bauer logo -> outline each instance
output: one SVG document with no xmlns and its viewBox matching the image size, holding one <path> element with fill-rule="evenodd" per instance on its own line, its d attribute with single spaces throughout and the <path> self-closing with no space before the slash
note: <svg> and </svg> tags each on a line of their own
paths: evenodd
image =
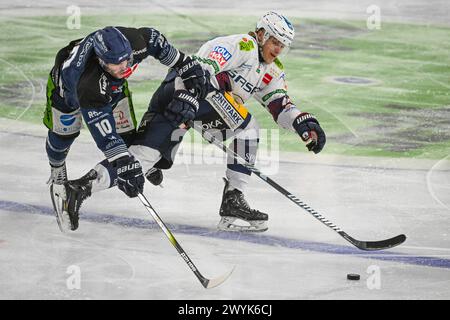
<svg viewBox="0 0 450 320">
<path fill-rule="evenodd" d="M 67 126 L 71 126 L 74 123 L 76 119 L 75 115 L 61 115 L 60 117 L 60 121 L 63 125 Z"/>
<path fill-rule="evenodd" d="M 210 58 L 218 62 L 220 66 L 223 66 L 232 56 L 226 48 L 220 46 L 216 46 L 213 50 L 209 55 Z"/>
</svg>

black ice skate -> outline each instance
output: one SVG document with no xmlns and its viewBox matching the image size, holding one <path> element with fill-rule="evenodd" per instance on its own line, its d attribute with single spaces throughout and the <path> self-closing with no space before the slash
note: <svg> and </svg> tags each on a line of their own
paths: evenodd
<svg viewBox="0 0 450 320">
<path fill-rule="evenodd" d="M 146 179 L 151 183 L 156 186 L 161 185 L 161 184 L 163 180 L 163 174 L 161 169 L 158 169 L 153 167 L 147 171 L 145 175 Z"/>
<path fill-rule="evenodd" d="M 268 230 L 267 222 L 268 220 L 268 215 L 257 210 L 251 209 L 242 192 L 236 189 L 229 191 L 229 181 L 224 178 L 225 184 L 220 212 L 221 220 L 218 225 L 218 230 L 229 231 L 261 232 Z M 233 223 L 238 219 L 243 220 L 250 225 L 238 225 Z"/>
<path fill-rule="evenodd" d="M 62 185 L 50 185 L 53 205 L 56 213 L 58 225 L 62 233 L 68 230 L 74 231 L 78 228 L 79 210 L 84 200 L 88 198 L 91 194 L 92 186 L 92 181 L 97 177 L 97 173 L 95 170 L 91 170 L 84 176 L 76 180 L 70 180 Z"/>
</svg>

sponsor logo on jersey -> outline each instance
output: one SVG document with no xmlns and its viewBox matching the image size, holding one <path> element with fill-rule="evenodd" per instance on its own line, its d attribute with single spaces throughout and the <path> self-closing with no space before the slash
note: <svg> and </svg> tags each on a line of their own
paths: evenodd
<svg viewBox="0 0 450 320">
<path fill-rule="evenodd" d="M 67 126 L 71 126 L 76 120 L 76 116 L 74 115 L 61 115 L 60 117 L 60 121 L 63 125 Z"/>
<path fill-rule="evenodd" d="M 219 92 L 207 99 L 210 103 L 213 108 L 218 112 L 222 119 L 223 119 L 230 129 L 234 130 L 238 128 L 245 120 L 248 115 L 247 109 L 243 106 L 238 105 L 233 99 L 231 102 L 227 99 L 232 99 L 232 97 L 228 98 Z"/>
<path fill-rule="evenodd" d="M 245 153 L 245 160 L 249 163 L 255 163 L 256 161 L 256 155 L 251 153 Z"/>
<path fill-rule="evenodd" d="M 241 86 L 243 90 L 251 94 L 255 93 L 255 92 L 259 91 L 259 88 L 255 87 L 252 83 L 248 82 L 245 78 L 238 74 L 232 71 L 228 71 L 228 73 L 231 79 L 237 84 Z"/>
<path fill-rule="evenodd" d="M 89 38 L 84 45 L 81 52 L 80 53 L 77 61 L 76 66 L 79 67 L 81 66 L 85 58 L 88 51 L 93 44 L 93 41 L 95 41 L 91 38 Z"/>
<path fill-rule="evenodd" d="M 124 142 L 121 140 L 117 139 L 114 137 L 108 137 L 111 142 L 110 142 L 106 145 L 106 149 L 110 149 L 117 145 L 121 144 Z"/>
<path fill-rule="evenodd" d="M 52 125 L 53 132 L 63 135 L 66 135 L 78 132 L 81 127 L 81 115 L 79 111 L 75 112 L 71 114 L 63 114 L 55 108 L 52 113 L 54 121 Z"/>
<path fill-rule="evenodd" d="M 99 84 L 100 92 L 103 96 L 104 95 L 106 94 L 106 90 L 108 82 L 107 78 L 105 74 L 102 74 L 99 80 Z"/>
<path fill-rule="evenodd" d="M 279 94 L 286 95 L 287 93 L 287 91 L 283 89 L 277 89 L 275 90 L 270 92 L 264 96 L 262 98 L 263 102 L 267 102 L 272 96 Z"/>
<path fill-rule="evenodd" d="M 217 46 L 212 50 L 214 51 L 210 52 L 209 57 L 210 58 L 215 61 L 222 67 L 232 56 L 230 52 L 225 48 L 221 46 Z"/>
<path fill-rule="evenodd" d="M 122 129 L 132 127 L 128 118 L 122 110 L 117 111 L 119 112 L 114 112 L 114 115 L 116 123 L 116 128 L 118 128 Z"/>
<path fill-rule="evenodd" d="M 223 124 L 219 119 L 206 123 L 202 123 L 202 129 L 205 130 L 214 129 L 220 127 L 218 126 L 223 126 Z"/>
<path fill-rule="evenodd" d="M 146 52 L 147 50 L 146 46 L 145 48 L 144 48 L 140 50 L 135 50 L 133 51 L 133 55 L 138 55 Z"/>
<path fill-rule="evenodd" d="M 111 86 L 112 93 L 121 93 L 123 90 L 123 85 L 120 86 L 114 85 Z"/>
<path fill-rule="evenodd" d="M 280 60 L 277 58 L 274 60 L 274 63 L 279 69 L 284 70 L 284 67 Z"/>
<path fill-rule="evenodd" d="M 89 111 L 88 113 L 88 117 L 91 119 L 102 115 L 104 114 L 101 112 L 93 111 Z"/>
<path fill-rule="evenodd" d="M 253 41 L 249 41 L 247 38 L 243 38 L 242 41 L 239 42 L 239 46 L 241 51 L 250 51 L 254 49 L 255 47 Z"/>
<path fill-rule="evenodd" d="M 211 98 L 217 103 L 214 105 L 219 107 L 221 111 L 220 113 L 224 119 L 231 120 L 233 124 L 237 127 L 244 121 L 244 119 L 237 111 L 225 98 L 222 94 L 218 93 Z"/>
<path fill-rule="evenodd" d="M 281 70 L 273 65 L 271 65 L 270 70 L 269 69 L 268 73 L 275 78 L 279 78 L 283 76 L 284 76 L 285 73 Z"/>
<path fill-rule="evenodd" d="M 263 77 L 262 81 L 267 85 L 271 82 L 273 78 L 270 74 L 266 73 Z"/>
<path fill-rule="evenodd" d="M 162 48 L 164 45 L 164 41 L 165 39 L 163 35 L 162 35 L 158 32 L 156 30 L 152 30 L 152 32 L 150 36 L 149 44 L 150 44 L 153 46 L 158 45 Z"/>
</svg>

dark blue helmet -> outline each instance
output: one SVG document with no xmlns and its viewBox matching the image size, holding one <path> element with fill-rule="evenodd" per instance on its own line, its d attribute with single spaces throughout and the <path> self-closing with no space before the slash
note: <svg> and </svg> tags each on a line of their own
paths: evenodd
<svg viewBox="0 0 450 320">
<path fill-rule="evenodd" d="M 118 64 L 122 62 L 131 58 L 132 52 L 131 46 L 128 40 L 117 28 L 113 27 L 104 27 L 106 28 L 97 31 L 94 35 L 94 49 L 96 54 L 103 62 L 107 63 Z"/>
</svg>

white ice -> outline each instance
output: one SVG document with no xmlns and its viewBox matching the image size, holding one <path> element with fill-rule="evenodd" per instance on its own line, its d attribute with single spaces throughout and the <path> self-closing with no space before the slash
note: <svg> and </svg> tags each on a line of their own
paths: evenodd
<svg viewBox="0 0 450 320">
<path fill-rule="evenodd" d="M 366 240 L 379 240 L 403 233 L 409 237 L 404 244 L 380 254 L 360 252 L 341 237 L 285 198 L 257 177 L 253 177 L 246 195 L 252 206 L 270 214 L 269 230 L 261 234 L 222 233 L 216 230 L 223 183 L 224 164 L 178 164 L 165 174 L 164 188 L 146 186 L 147 197 L 204 276 L 216 277 L 235 267 L 234 273 L 223 285 L 211 290 L 204 289 L 138 200 L 130 199 L 115 189 L 96 194 L 86 201 L 81 210 L 80 227 L 75 233 L 61 234 L 53 217 L 46 179 L 50 173 L 44 147 L 46 131 L 43 126 L 1 119 L 0 124 L 0 299 L 450 299 L 450 167 L 449 158 L 439 160 L 391 159 L 354 157 L 350 158 L 327 155 L 282 154 L 278 172 L 270 177 L 355 238 Z M 449 23 L 445 11 L 435 10 L 445 1 L 379 1 L 385 15 L 395 20 L 424 22 L 432 16 L 437 23 Z M 305 16 L 336 17 L 362 19 L 367 16 L 365 9 L 371 2 L 295 1 L 297 9 L 288 12 Z M 85 129 L 73 146 L 67 161 L 70 179 L 78 177 L 103 158 Z M 19 0 L 12 5 L 9 1 L 0 1 L 2 15 L 64 14 L 69 1 L 42 1 L 38 3 Z M 159 10 L 176 14 L 196 9 L 220 14 L 227 9 L 206 1 L 170 1 L 149 9 L 149 1 L 134 1 L 130 10 Z M 77 1 L 86 13 L 111 13 L 106 7 L 87 1 Z M 292 1 L 270 1 L 276 8 L 291 8 Z M 258 14 L 270 8 L 269 4 L 249 8 L 252 14 Z M 346 280 L 347 273 L 361 274 L 361 281 Z M 122 9 L 129 8 L 130 1 L 121 1 Z M 77 289 L 76 275 L 81 280 Z"/>
<path fill-rule="evenodd" d="M 223 165 L 178 164 L 165 174 L 164 188 L 146 185 L 145 194 L 204 276 L 216 277 L 236 266 L 234 273 L 222 286 L 209 290 L 204 289 L 138 200 L 128 198 L 116 189 L 94 194 L 82 207 L 79 230 L 68 234 L 61 234 L 52 213 L 46 181 L 49 171 L 44 147 L 46 131 L 43 127 L 19 122 L 19 131 L 2 119 L 0 123 L 0 143 L 2 152 L 0 210 L 0 299 L 297 299 L 415 299 L 450 299 L 449 185 L 450 165 L 448 161 L 432 161 L 379 159 L 285 154 L 279 156 L 290 161 L 281 162 L 278 173 L 272 178 L 330 220 L 358 239 L 377 240 L 404 233 L 409 237 L 404 244 L 381 255 L 362 252 L 354 248 L 336 233 L 293 204 L 257 177 L 252 178 L 247 194 L 249 203 L 270 214 L 269 230 L 261 234 L 243 234 L 218 232 L 215 228 L 219 219 L 218 210 L 221 198 Z M 102 158 L 88 133 L 84 131 L 74 144 L 67 161 L 70 178 L 78 177 Z M 74 270 L 80 270 L 80 289 L 73 288 Z M 346 273 L 359 273 L 362 280 L 355 282 L 346 279 Z M 180 159 L 187 159 L 188 153 L 182 151 Z"/>
</svg>

